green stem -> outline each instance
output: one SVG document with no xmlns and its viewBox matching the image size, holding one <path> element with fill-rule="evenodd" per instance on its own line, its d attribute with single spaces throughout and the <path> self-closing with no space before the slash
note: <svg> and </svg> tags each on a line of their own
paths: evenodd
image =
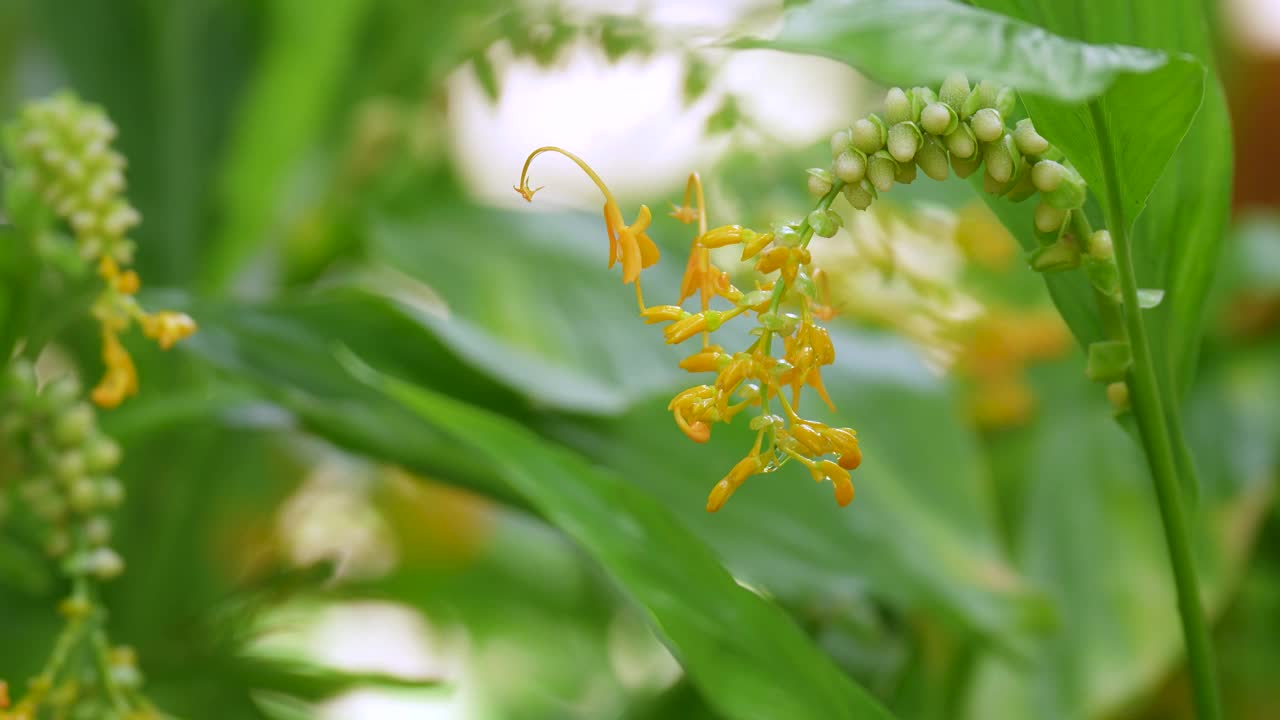
<svg viewBox="0 0 1280 720">
<path fill-rule="evenodd" d="M 1174 449 L 1151 349 L 1137 294 L 1138 288 L 1127 224 L 1124 220 L 1115 180 L 1117 176 L 1105 115 L 1096 103 L 1090 105 L 1107 180 L 1107 214 L 1119 271 L 1125 319 L 1134 362 L 1128 379 L 1135 415 L 1154 483 L 1174 577 L 1178 605 L 1188 657 L 1197 720 L 1221 720 L 1221 709 L 1212 648 L 1199 592 L 1199 583 L 1185 520 Z"/>
</svg>

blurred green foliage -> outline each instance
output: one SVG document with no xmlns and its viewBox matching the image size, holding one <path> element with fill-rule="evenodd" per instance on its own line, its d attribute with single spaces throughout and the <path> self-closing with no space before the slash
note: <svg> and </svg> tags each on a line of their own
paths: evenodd
<svg viewBox="0 0 1280 720">
<path fill-rule="evenodd" d="M 664 408 L 684 380 L 677 353 L 637 320 L 629 293 L 604 271 L 605 241 L 598 215 L 493 209 L 466 195 L 449 125 L 450 75 L 473 72 L 492 101 L 505 91 L 497 43 L 549 67 L 576 41 L 598 46 L 608 59 L 684 50 L 639 18 L 477 2 L 240 0 L 21 0 L 0 5 L 0 120 L 27 100 L 66 86 L 104 106 L 119 125 L 132 202 L 142 211 L 137 265 L 148 294 L 190 312 L 202 327 L 177 356 L 132 344 L 143 392 L 102 423 L 124 446 L 129 499 L 116 524 L 128 571 L 107 590 L 113 635 L 137 648 L 153 697 L 175 717 L 224 719 L 316 716 L 320 703 L 355 688 L 425 687 L 430 696 L 465 696 L 476 718 L 1010 718 L 1189 717 L 1177 620 L 1157 512 L 1139 447 L 1084 375 L 1082 352 L 1033 367 L 1028 378 L 1039 408 L 1028 424 L 994 431 L 967 418 L 968 380 L 929 368 L 917 347 L 887 329 L 845 321 L 834 331 L 839 359 L 827 377 L 841 423 L 857 426 L 867 454 L 853 506 L 842 509 L 794 468 L 757 479 L 718 516 L 704 514 L 702 498 L 747 441 L 744 427 L 724 427 L 707 447 L 688 444 Z M 1143 283 L 1169 293 L 1157 311 L 1163 357 L 1185 391 L 1184 414 L 1202 486 L 1193 524 L 1231 718 L 1269 718 L 1280 709 L 1275 683 L 1280 576 L 1274 491 L 1280 444 L 1279 219 L 1255 219 L 1224 230 L 1231 147 L 1220 84 L 1210 76 L 1205 102 L 1181 145 L 1165 133 L 1170 160 L 1137 221 Z M 460 673 L 409 678 L 345 668 L 313 653 L 263 651 L 289 611 L 371 599 L 411 608 L 441 636 L 464 636 Z M 1034 3 L 976 2 L 1073 38 L 1210 54 L 1197 3 L 1080 2 L 1068 17 Z M 0 534 L 0 675 L 16 688 L 43 663 L 59 623 L 54 607 L 64 592 L 33 549 Z M 341 572 L 341 556 L 297 561 L 278 518 L 324 474 L 336 474 L 350 506 L 372 508 L 389 569 L 368 575 Z M 781 154 L 740 146 L 703 174 L 721 198 L 765 223 L 805 209 L 801 167 L 826 149 Z M 870 25 L 881 49 L 827 47 L 823 54 L 915 72 L 904 46 L 964 24 L 917 1 L 909 34 Z M 1050 307 L 1045 287 L 1021 267 L 964 277 L 978 297 L 1027 309 Z M 655 231 L 667 257 L 645 279 L 653 298 L 675 294 L 688 229 L 659 217 Z M 48 332 L 88 376 L 100 370 L 91 326 L 50 315 Z M 893 197 L 902 213 L 927 204 L 958 211 L 978 200 L 965 183 L 953 181 Z M 691 53 L 681 90 L 689 102 L 716 92 L 717 57 Z M 725 95 L 705 130 L 722 135 L 750 122 L 752 107 Z M 1052 298 L 1084 340 L 1094 307 L 1056 286 Z M 328 521 L 339 538 L 362 523 L 355 510 Z M 1125 86 L 1097 85 L 1139 94 L 1160 78 L 1130 75 Z M 1115 116 L 1139 126 L 1147 120 L 1116 99 Z M 1131 7 L 1142 23 L 1107 21 Z"/>
</svg>

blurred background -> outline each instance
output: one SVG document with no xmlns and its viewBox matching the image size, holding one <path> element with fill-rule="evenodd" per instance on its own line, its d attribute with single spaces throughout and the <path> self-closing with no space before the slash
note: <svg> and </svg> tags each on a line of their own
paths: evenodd
<svg viewBox="0 0 1280 720">
<path fill-rule="evenodd" d="M 512 419 L 654 496 L 716 552 L 739 582 L 782 604 L 833 659 L 904 718 L 1190 718 L 1175 607 L 1151 488 L 1135 444 L 1117 425 L 1100 390 L 1081 375 L 1082 355 L 1014 241 L 964 181 L 902 186 L 813 252 L 833 280 L 839 361 L 827 377 L 841 423 L 858 428 L 867 457 L 853 506 L 840 510 L 795 468 L 751 481 L 717 517 L 703 513 L 705 493 L 750 443 L 744 427 L 725 429 L 707 446 L 691 446 L 664 408 L 688 380 L 675 364 L 682 355 L 636 318 L 630 293 L 608 272 L 597 190 L 567 160 L 545 155 L 532 168 L 532 185 L 547 185 L 530 207 L 511 191 L 529 150 L 559 144 L 589 161 L 630 213 L 643 201 L 659 214 L 652 233 L 665 255 L 644 286 L 652 301 L 675 294 L 691 230 L 656 211 L 680 200 L 689 171 L 706 181 L 710 223 L 763 226 L 807 212 L 804 167 L 827 164 L 830 132 L 879 107 L 884 91 L 834 61 L 714 46 L 726 34 L 767 32 L 779 24 L 784 3 L 761 0 L 528 2 L 376 0 L 0 0 L 0 121 L 14 117 L 23 102 L 67 88 L 104 107 L 119 126 L 131 198 L 144 217 L 135 235 L 145 298 L 186 309 L 202 327 L 176 356 L 132 343 L 143 391 L 102 423 L 124 446 L 129 499 L 116 524 L 128 571 L 107 589 L 113 636 L 135 647 L 157 704 L 179 717 L 364 719 L 715 718 L 644 614 L 589 556 L 505 487 L 469 450 L 352 381 L 333 358 L 339 341 L 388 371 Z M 1234 211 L 1186 420 L 1205 485 L 1195 524 L 1230 718 L 1280 717 L 1280 521 L 1274 502 L 1280 430 L 1280 147 L 1270 135 L 1280 96 L 1280 4 L 1267 0 L 1209 0 L 1236 137 Z M 0 534 L 0 678 L 28 678 L 43 663 L 59 623 L 55 577 Z M 88 322 L 59 351 L 96 374 L 96 339 Z"/>
</svg>

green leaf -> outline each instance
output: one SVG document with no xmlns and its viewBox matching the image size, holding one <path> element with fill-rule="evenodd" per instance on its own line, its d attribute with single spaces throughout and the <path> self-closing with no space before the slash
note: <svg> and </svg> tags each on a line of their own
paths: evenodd
<svg viewBox="0 0 1280 720">
<path fill-rule="evenodd" d="M 991 657 L 980 662 L 965 718 L 988 720 L 1011 720 L 1033 717 L 1051 720 L 1114 716 L 1165 681 L 1182 651 L 1177 611 L 1155 498 L 1139 449 L 1110 418 L 1112 408 L 1080 378 L 1078 355 L 1035 372 L 1034 389 L 1044 413 L 1033 426 L 992 443 L 997 485 L 1007 489 L 1026 484 L 1015 496 L 1015 545 L 1019 570 L 1050 592 L 1062 616 L 1056 630 L 1045 637 L 1029 662 L 1015 663 Z M 1193 422 L 1200 458 L 1208 460 L 1205 476 L 1213 479 L 1194 523 L 1205 604 L 1212 615 L 1221 611 L 1246 563 L 1260 519 L 1270 504 L 1268 482 L 1258 482 L 1275 460 L 1276 373 L 1266 374 L 1260 357 L 1242 367 L 1233 360 L 1198 394 Z M 1236 472 L 1246 464 L 1253 482 Z"/>
<path fill-rule="evenodd" d="M 291 171 L 323 128 L 344 76 L 344 69 L 351 68 L 363 17 L 370 4 L 367 0 L 340 0 L 327 4 L 324 12 L 316 12 L 314 5 L 306 0 L 274 0 L 268 4 L 270 12 L 269 42 L 247 96 L 243 99 L 237 124 L 217 186 L 224 223 L 203 263 L 200 281 L 206 289 L 221 289 L 264 238 L 273 223 Z"/>
<path fill-rule="evenodd" d="M 628 592 L 647 608 L 657 629 L 713 706 L 734 718 L 890 718 L 889 713 L 833 665 L 777 606 L 737 584 L 712 553 L 656 501 L 613 475 L 595 469 L 580 456 L 548 444 L 518 424 L 428 390 L 378 373 L 348 353 L 345 357 L 348 368 L 365 382 L 481 454 L 497 473 L 549 519 L 599 560 Z"/>
<path fill-rule="evenodd" d="M 907 86 L 938 83 L 956 71 L 976 79 L 987 79 L 1028 92 L 1069 101 L 1081 101 L 1100 94 L 1126 73 L 1142 75 L 1159 71 L 1169 63 L 1165 53 L 1131 47 L 1090 45 L 1049 33 L 1040 27 L 959 3 L 930 0 L 821 0 L 788 9 L 781 34 L 771 40 L 741 39 L 732 44 L 741 48 L 765 48 L 822 56 L 845 62 L 883 84 Z"/>
</svg>

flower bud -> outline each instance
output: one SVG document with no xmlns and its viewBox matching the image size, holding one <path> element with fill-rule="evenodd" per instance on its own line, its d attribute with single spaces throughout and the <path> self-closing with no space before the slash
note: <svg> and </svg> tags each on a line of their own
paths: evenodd
<svg viewBox="0 0 1280 720">
<path fill-rule="evenodd" d="M 852 129 L 845 128 L 834 132 L 830 139 L 830 143 L 831 153 L 833 158 L 850 149 L 853 147 L 852 134 Z"/>
<path fill-rule="evenodd" d="M 850 149 L 839 154 L 835 159 L 833 165 L 833 174 L 847 184 L 857 183 L 865 177 L 867 162 L 866 156 L 861 152 L 855 149 Z"/>
<path fill-rule="evenodd" d="M 114 477 L 107 477 L 99 481 L 97 490 L 100 502 L 103 508 L 110 509 L 116 508 L 123 502 L 125 494 L 124 486 L 121 481 Z"/>
<path fill-rule="evenodd" d="M 913 122 L 902 122 L 892 126 L 889 131 L 887 145 L 889 152 L 894 159 L 900 163 L 910 163 L 923 142 L 922 135 L 918 127 Z"/>
<path fill-rule="evenodd" d="M 915 159 L 919 167 L 929 178 L 940 181 L 945 180 L 949 173 L 949 164 L 948 154 L 943 142 L 933 135 L 925 136 L 924 142 Z"/>
<path fill-rule="evenodd" d="M 1092 256 L 1091 250 L 1084 262 L 1086 273 L 1091 283 L 1099 293 L 1118 304 L 1122 301 L 1118 266 L 1113 258 L 1098 259 Z"/>
<path fill-rule="evenodd" d="M 813 230 L 815 234 L 821 237 L 828 238 L 834 236 L 840 225 L 823 209 L 815 209 L 808 214 L 806 221 Z"/>
<path fill-rule="evenodd" d="M 56 442 L 60 447 L 70 447 L 78 445 L 86 439 L 94 426 L 94 412 L 88 404 L 80 403 L 60 415 L 55 422 L 53 429 L 53 435 Z"/>
<path fill-rule="evenodd" d="M 79 402 L 83 389 L 77 378 L 71 375 L 66 375 L 52 382 L 45 388 L 42 394 L 49 409 L 55 413 L 66 409 Z"/>
<path fill-rule="evenodd" d="M 852 127 L 852 139 L 854 147 L 865 154 L 869 155 L 882 149 L 887 139 L 887 127 L 881 118 L 873 113 L 862 119 L 857 120 Z"/>
<path fill-rule="evenodd" d="M 106 545 L 110 540 L 112 529 L 110 520 L 104 516 L 99 515 L 89 518 L 85 525 L 84 530 L 86 539 L 92 546 L 99 547 Z"/>
<path fill-rule="evenodd" d="M 717 346 L 711 346 L 680 361 L 679 367 L 689 372 L 718 372 L 728 356 Z"/>
<path fill-rule="evenodd" d="M 996 110 L 989 108 L 983 108 L 975 113 L 969 122 L 977 139 L 982 142 L 989 143 L 999 140 L 1004 133 L 1005 129 L 1000 115 Z"/>
<path fill-rule="evenodd" d="M 948 105 L 957 113 L 961 111 L 970 93 L 968 78 L 962 73 L 953 73 L 946 78 L 941 85 L 939 95 L 940 101 Z"/>
<path fill-rule="evenodd" d="M 1034 224 L 1036 229 L 1043 233 L 1057 232 L 1068 219 L 1069 211 L 1064 210 L 1047 205 L 1042 202 L 1034 209 Z"/>
<path fill-rule="evenodd" d="M 78 450 L 72 449 L 64 452 L 58 456 L 54 463 L 53 472 L 59 480 L 65 483 L 73 482 L 85 474 L 86 465 L 83 453 Z"/>
<path fill-rule="evenodd" d="M 100 493 L 98 485 L 95 481 L 87 477 L 81 477 L 70 483 L 67 488 L 67 500 L 71 507 L 77 514 L 86 515 L 97 509 L 100 499 Z"/>
<path fill-rule="evenodd" d="M 969 157 L 963 157 L 958 155 L 953 152 L 950 157 L 952 169 L 955 171 L 957 176 L 963 179 L 972 175 L 981 165 L 982 160 L 980 155 L 976 153 Z"/>
<path fill-rule="evenodd" d="M 727 225 L 711 229 L 698 238 L 698 244 L 704 247 L 717 248 L 742 242 L 748 242 L 754 239 L 756 234 L 752 231 L 740 225 Z"/>
<path fill-rule="evenodd" d="M 833 185 L 833 180 L 829 171 L 821 168 L 811 168 L 806 171 L 809 175 L 808 180 L 808 189 L 810 193 L 816 196 L 822 196 L 829 192 Z"/>
<path fill-rule="evenodd" d="M 1032 166 L 1032 180 L 1038 191 L 1045 193 L 1053 192 L 1061 185 L 1067 174 L 1066 168 L 1060 163 L 1050 160 L 1041 160 Z"/>
<path fill-rule="evenodd" d="M 646 324 L 654 324 L 660 322 L 668 322 L 681 320 L 688 315 L 681 307 L 673 305 L 660 305 L 658 306 L 650 306 L 641 313 L 641 317 L 645 320 Z"/>
<path fill-rule="evenodd" d="M 118 577 L 124 570 L 124 561 L 115 551 L 109 548 L 97 548 L 91 552 L 84 562 L 84 570 L 92 574 L 100 580 L 106 581 Z"/>
<path fill-rule="evenodd" d="M 900 123 L 911 121 L 911 102 L 909 97 L 901 88 L 893 87 L 887 93 L 884 104 L 884 121 L 890 126 Z"/>
<path fill-rule="evenodd" d="M 891 189 L 898 171 L 897 163 L 888 152 L 881 150 L 871 156 L 868 163 L 867 178 L 879 192 L 886 192 Z"/>
<path fill-rule="evenodd" d="M 1097 341 L 1090 344 L 1087 352 L 1086 375 L 1093 381 L 1109 383 L 1123 380 L 1132 364 L 1132 357 L 1128 341 Z"/>
<path fill-rule="evenodd" d="M 756 271 L 766 275 L 779 269 L 787 260 L 791 254 L 791 249 L 784 247 L 775 247 L 763 255 L 757 263 L 755 267 Z"/>
<path fill-rule="evenodd" d="M 1039 155 L 1047 150 L 1050 146 L 1049 142 L 1036 131 L 1030 119 L 1024 119 L 1017 122 L 1013 133 L 1015 142 L 1020 152 L 1026 155 Z"/>
<path fill-rule="evenodd" d="M 999 141 L 985 144 L 983 148 L 983 158 L 987 172 L 995 182 L 1002 184 L 1007 183 L 1012 179 L 1022 160 L 1014 144 L 1011 136 L 1006 134 Z"/>
<path fill-rule="evenodd" d="M 940 136 L 948 134 L 955 130 L 959 123 L 958 117 L 952 108 L 947 104 L 935 102 L 928 105 L 922 110 L 920 122 L 922 129 L 930 134 Z"/>
<path fill-rule="evenodd" d="M 832 452 L 832 446 L 829 440 L 808 424 L 798 423 L 792 426 L 790 430 L 791 434 L 810 456 L 814 457 L 823 455 Z"/>
<path fill-rule="evenodd" d="M 1106 395 L 1116 415 L 1122 414 L 1130 410 L 1130 393 L 1127 383 L 1120 381 L 1108 384 L 1106 388 Z"/>
<path fill-rule="evenodd" d="M 972 158 L 977 155 L 978 145 L 972 130 L 967 123 L 960 123 L 952 132 L 946 135 L 944 139 L 948 150 L 953 158 L 958 157 L 963 159 Z"/>
<path fill-rule="evenodd" d="M 1031 253 L 1030 264 L 1033 270 L 1045 273 L 1066 271 L 1078 268 L 1081 263 L 1081 254 L 1078 246 L 1064 238 L 1048 246 L 1039 248 Z"/>
<path fill-rule="evenodd" d="M 102 474 L 112 470 L 121 462 L 122 452 L 120 446 L 113 440 L 107 436 L 99 435 L 92 438 L 85 444 L 84 451 L 86 470 L 92 474 Z"/>
<path fill-rule="evenodd" d="M 1109 232 L 1104 229 L 1095 231 L 1091 234 L 1088 240 L 1088 251 L 1090 256 L 1095 259 L 1102 260 L 1110 260 L 1114 258 L 1114 251 L 1113 242 Z"/>
<path fill-rule="evenodd" d="M 742 485 L 746 479 L 760 470 L 761 466 L 759 456 L 753 455 L 742 459 L 734 467 L 713 489 L 709 495 L 706 507 L 708 512 L 715 512 L 720 509 L 736 489 Z"/>
<path fill-rule="evenodd" d="M 846 185 L 843 190 L 846 199 L 851 206 L 859 210 L 866 210 L 878 196 L 878 192 L 868 179 L 864 179 L 858 183 Z"/>
<path fill-rule="evenodd" d="M 1051 205 L 1065 209 L 1075 209 L 1083 206 L 1086 198 L 1087 188 L 1083 179 L 1073 167 L 1053 163 L 1062 169 L 1059 171 L 1051 165 L 1042 171 L 1046 183 L 1052 190 L 1041 190 L 1044 202 Z M 1035 164 L 1037 168 L 1053 161 L 1043 161 Z M 1039 182 L 1036 187 L 1041 187 Z"/>
</svg>

